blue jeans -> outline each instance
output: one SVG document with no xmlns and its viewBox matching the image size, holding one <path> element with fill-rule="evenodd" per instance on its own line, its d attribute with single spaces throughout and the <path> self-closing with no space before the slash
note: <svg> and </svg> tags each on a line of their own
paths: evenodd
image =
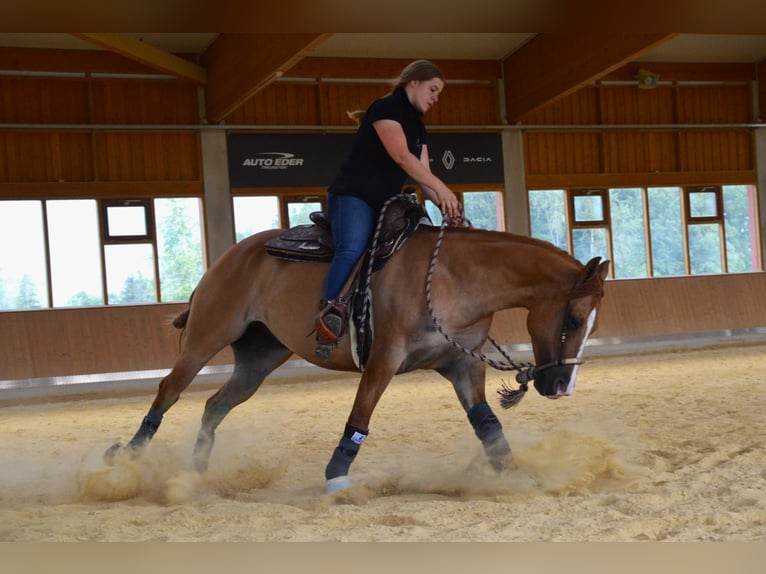
<svg viewBox="0 0 766 574">
<path fill-rule="evenodd" d="M 373 233 L 377 217 L 376 211 L 363 200 L 353 196 L 332 194 L 328 195 L 328 216 L 331 226 L 333 240 L 335 248 L 334 256 L 326 276 L 323 291 L 324 298 L 330 300 L 338 297 L 355 264 L 368 246 Z"/>
</svg>

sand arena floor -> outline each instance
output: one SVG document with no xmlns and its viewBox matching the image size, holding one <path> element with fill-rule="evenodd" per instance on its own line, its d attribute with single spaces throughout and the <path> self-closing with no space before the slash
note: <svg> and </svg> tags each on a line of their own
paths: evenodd
<svg viewBox="0 0 766 574">
<path fill-rule="evenodd" d="M 343 427 L 355 392 L 357 375 L 321 372 L 305 382 L 269 380 L 253 398 L 233 411 L 220 427 L 208 474 L 201 477 L 188 470 L 190 455 L 208 389 L 188 391 L 170 411 L 145 456 L 107 468 L 101 461 L 102 452 L 114 442 L 131 438 L 154 395 L 123 397 L 99 396 L 82 400 L 0 407 L 0 541 L 571 541 L 766 541 L 766 344 L 751 344 L 676 352 L 593 357 L 581 368 L 575 396 L 552 402 L 531 391 L 516 409 L 501 410 L 494 392 L 509 375 L 493 371 L 488 376 L 488 395 L 513 448 L 516 468 L 498 476 L 488 469 L 479 444 L 449 384 L 430 371 L 395 377 L 374 415 L 370 435 L 351 471 L 355 486 L 337 495 L 324 495 L 323 469 Z"/>
</svg>

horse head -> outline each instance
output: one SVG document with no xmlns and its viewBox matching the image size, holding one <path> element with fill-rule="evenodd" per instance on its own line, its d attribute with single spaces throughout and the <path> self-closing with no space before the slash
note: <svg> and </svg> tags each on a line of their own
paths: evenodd
<svg viewBox="0 0 766 574">
<path fill-rule="evenodd" d="M 536 364 L 534 368 L 534 386 L 541 395 L 550 398 L 573 395 L 578 366 L 582 363 L 582 354 L 588 337 L 596 330 L 600 305 L 604 292 L 604 284 L 609 268 L 609 261 L 600 262 L 601 257 L 595 257 L 586 264 L 570 291 L 563 291 L 553 298 L 545 300 L 531 308 L 527 320 L 528 329 L 532 339 L 532 345 Z"/>
</svg>

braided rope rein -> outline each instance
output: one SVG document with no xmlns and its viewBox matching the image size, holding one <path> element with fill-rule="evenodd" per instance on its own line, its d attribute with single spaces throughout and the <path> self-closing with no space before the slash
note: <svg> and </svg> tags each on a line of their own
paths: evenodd
<svg viewBox="0 0 766 574">
<path fill-rule="evenodd" d="M 403 198 L 409 199 L 410 195 L 406 193 L 400 193 L 389 198 L 383 205 L 379 214 L 374 234 L 370 245 L 368 261 L 364 283 L 363 296 L 362 321 L 360 322 L 359 335 L 359 339 L 362 340 L 365 334 L 365 317 L 367 317 L 371 300 L 369 293 L 369 289 L 373 272 L 373 261 L 378 248 L 379 237 L 383 226 L 384 216 L 386 211 L 390 204 L 396 200 Z"/>
<path fill-rule="evenodd" d="M 446 227 L 448 221 L 444 218 L 440 227 L 435 246 L 427 274 L 425 291 L 427 307 L 433 323 L 438 331 L 452 346 L 495 369 L 503 371 L 517 370 L 516 380 L 519 384 L 519 389 L 512 389 L 505 382 L 499 391 L 501 406 L 506 409 L 516 405 L 524 396 L 528 389 L 528 384 L 535 376 L 535 365 L 527 362 L 515 362 L 499 345 L 491 335 L 486 336 L 494 347 L 504 358 L 506 362 L 499 362 L 491 359 L 481 352 L 477 352 L 462 345 L 453 339 L 443 328 L 433 311 L 431 288 L 432 278 Z"/>
</svg>

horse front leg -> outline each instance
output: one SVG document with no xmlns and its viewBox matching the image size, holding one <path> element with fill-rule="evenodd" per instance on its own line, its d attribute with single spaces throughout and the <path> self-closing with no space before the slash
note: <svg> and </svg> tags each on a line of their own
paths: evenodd
<svg viewBox="0 0 766 574">
<path fill-rule="evenodd" d="M 371 361 L 367 366 L 362 376 L 349 418 L 344 428 L 344 432 L 325 469 L 326 487 L 328 493 L 338 492 L 351 486 L 351 481 L 348 475 L 349 470 L 369 432 L 369 423 L 373 412 L 378 402 L 394 374 L 396 369 L 387 364 L 383 364 L 379 361 Z"/>
<path fill-rule="evenodd" d="M 487 402 L 485 394 L 486 368 L 484 363 L 467 355 L 458 355 L 448 365 L 435 369 L 451 382 L 473 428 L 476 435 L 481 442 L 488 459 L 493 468 L 499 472 L 506 468 L 506 462 L 511 454 L 511 449 L 504 435 L 502 425 Z"/>
</svg>

